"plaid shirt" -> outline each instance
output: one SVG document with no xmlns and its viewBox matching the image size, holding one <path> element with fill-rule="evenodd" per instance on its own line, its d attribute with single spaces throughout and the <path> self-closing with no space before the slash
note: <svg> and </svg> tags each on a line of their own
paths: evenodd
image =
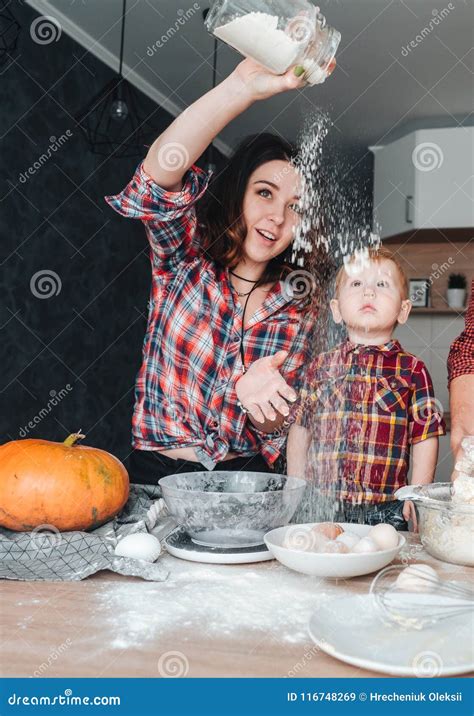
<svg viewBox="0 0 474 716">
<path fill-rule="evenodd" d="M 347 340 L 332 350 L 319 355 L 310 365 L 305 388 L 301 393 L 301 400 L 296 410 L 297 422 L 310 429 L 312 439 L 308 454 L 309 476 L 323 486 L 336 485 L 338 496 L 355 503 L 366 501 L 375 503 L 390 500 L 395 491 L 406 484 L 411 444 L 445 433 L 444 423 L 434 396 L 431 379 L 422 361 L 404 351 L 398 341 L 393 340 L 382 346 L 356 345 Z"/>
<path fill-rule="evenodd" d="M 474 278 L 471 285 L 471 293 L 466 318 L 464 330 L 451 346 L 448 361 L 448 384 L 454 379 L 460 376 L 468 374 L 474 374 Z"/>
<path fill-rule="evenodd" d="M 151 248 L 152 282 L 148 322 L 143 348 L 143 361 L 136 380 L 135 402 L 132 426 L 132 443 L 135 448 L 149 450 L 194 446 L 199 460 L 210 470 L 231 451 L 243 456 L 261 453 L 270 465 L 274 462 L 282 450 L 285 438 L 281 433 L 265 434 L 255 429 L 238 406 L 234 383 L 243 375 L 240 353 L 242 310 L 230 281 L 228 271 L 202 255 L 195 205 L 207 188 L 209 176 L 195 166 L 187 173 L 181 193 L 167 192 L 157 185 L 140 164 L 131 181 L 119 195 L 106 197 L 106 201 L 122 216 L 142 220 Z M 295 387 L 300 366 L 306 361 L 307 322 L 280 281 L 269 293 L 262 307 L 250 319 L 244 335 L 245 365 L 283 349 L 290 352 L 280 371 L 287 382 Z"/>
</svg>

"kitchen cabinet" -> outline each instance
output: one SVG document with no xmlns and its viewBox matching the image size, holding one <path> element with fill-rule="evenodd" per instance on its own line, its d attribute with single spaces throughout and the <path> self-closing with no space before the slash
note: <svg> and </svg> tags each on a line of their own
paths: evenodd
<svg viewBox="0 0 474 716">
<path fill-rule="evenodd" d="M 474 127 L 460 127 L 456 128 L 426 129 L 416 131 L 387 145 L 369 147 L 374 154 L 374 231 L 380 230 L 382 239 L 420 230 L 449 229 L 464 229 L 474 227 Z"/>
</svg>

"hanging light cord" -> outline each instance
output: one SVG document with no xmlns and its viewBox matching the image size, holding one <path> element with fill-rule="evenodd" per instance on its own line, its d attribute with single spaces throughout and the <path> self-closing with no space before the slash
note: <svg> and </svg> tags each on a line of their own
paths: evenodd
<svg viewBox="0 0 474 716">
<path fill-rule="evenodd" d="M 124 47 L 125 28 L 126 16 L 126 6 L 127 0 L 123 0 L 122 13 L 121 37 L 120 48 L 120 57 L 119 74 L 121 78 L 122 76 L 123 59 Z"/>
</svg>

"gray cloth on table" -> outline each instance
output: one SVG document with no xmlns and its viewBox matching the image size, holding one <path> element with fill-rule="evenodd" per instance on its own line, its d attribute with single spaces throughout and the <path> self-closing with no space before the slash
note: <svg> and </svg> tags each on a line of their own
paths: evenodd
<svg viewBox="0 0 474 716">
<path fill-rule="evenodd" d="M 150 581 L 164 581 L 169 575 L 158 563 L 150 563 L 139 560 L 115 556 L 114 551 L 119 538 L 137 532 L 153 532 L 159 539 L 172 529 L 161 498 L 161 489 L 157 486 L 131 485 L 129 499 L 121 512 L 111 521 L 89 532 L 75 531 L 59 533 L 52 525 L 44 525 L 31 532 L 16 532 L 0 527 L 0 578 L 28 581 L 78 581 L 105 569 L 124 575 L 141 577 Z M 163 532 L 160 536 L 160 526 Z"/>
</svg>

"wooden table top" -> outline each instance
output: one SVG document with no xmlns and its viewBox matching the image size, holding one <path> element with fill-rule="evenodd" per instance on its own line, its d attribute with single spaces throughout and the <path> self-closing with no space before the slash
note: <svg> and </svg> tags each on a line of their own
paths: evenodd
<svg viewBox="0 0 474 716">
<path fill-rule="evenodd" d="M 214 565 L 189 562 L 165 554 L 159 558 L 170 574 L 165 582 L 150 582 L 105 571 L 79 582 L 33 582 L 3 581 L 0 608 L 2 627 L 1 667 L 3 676 L 43 677 L 156 677 L 181 673 L 190 677 L 378 677 L 386 675 L 350 666 L 318 650 L 309 635 L 307 627 L 310 616 L 321 601 L 351 594 L 367 593 L 373 575 L 339 581 L 323 580 L 293 572 L 276 561 L 241 565 Z M 423 550 L 417 536 L 409 534 L 404 554 L 412 561 L 421 561 L 435 566 L 441 578 L 472 579 L 473 569 L 438 562 Z"/>
</svg>

